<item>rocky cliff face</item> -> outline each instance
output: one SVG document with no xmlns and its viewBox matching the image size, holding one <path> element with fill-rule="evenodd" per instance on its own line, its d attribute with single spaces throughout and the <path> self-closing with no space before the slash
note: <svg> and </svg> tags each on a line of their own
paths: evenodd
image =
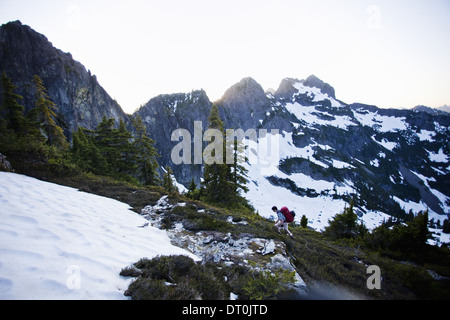
<svg viewBox="0 0 450 320">
<path fill-rule="evenodd" d="M 240 128 L 244 130 L 251 128 L 255 128 L 261 125 L 259 120 L 263 118 L 268 109 L 271 107 L 271 103 L 260 84 L 258 84 L 253 78 L 245 78 L 228 89 L 220 100 L 216 102 L 220 112 L 222 120 L 227 124 L 227 128 L 232 128 L 236 129 Z"/>
<path fill-rule="evenodd" d="M 32 79 L 35 74 L 42 78 L 50 96 L 59 109 L 59 111 L 67 125 L 66 134 L 69 134 L 79 126 L 94 129 L 101 121 L 103 116 L 117 120 L 122 119 L 128 122 L 128 118 L 121 108 L 99 84 L 95 76 L 85 69 L 83 65 L 73 59 L 70 53 L 65 53 L 53 47 L 45 36 L 36 32 L 28 26 L 24 25 L 19 21 L 14 21 L 0 27 L 0 72 L 5 72 L 18 88 L 16 92 L 25 98 L 21 102 L 27 111 L 34 107 L 34 88 L 32 84 Z"/>
<path fill-rule="evenodd" d="M 194 130 L 194 121 L 200 121 L 204 132 L 209 124 L 207 120 L 212 105 L 204 90 L 198 90 L 190 93 L 168 94 L 158 96 L 149 100 L 150 101 L 134 113 L 140 116 L 146 126 L 149 136 L 156 141 L 155 146 L 161 156 L 158 160 L 161 166 L 170 166 L 179 182 L 188 185 L 193 177 L 198 185 L 200 184 L 200 179 L 203 175 L 201 165 L 196 165 L 182 164 L 174 166 L 171 160 L 171 150 L 178 142 L 171 141 L 172 132 L 177 129 L 187 129 L 191 134 L 192 150 L 194 150 L 193 144 Z"/>
</svg>

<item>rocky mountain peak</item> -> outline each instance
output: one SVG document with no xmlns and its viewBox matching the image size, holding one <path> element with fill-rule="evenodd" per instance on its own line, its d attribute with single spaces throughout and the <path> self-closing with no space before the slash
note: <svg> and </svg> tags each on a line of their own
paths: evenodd
<svg viewBox="0 0 450 320">
<path fill-rule="evenodd" d="M 228 89 L 220 100 L 221 103 L 232 104 L 243 99 L 249 101 L 255 102 L 259 100 L 265 100 L 265 94 L 264 90 L 260 84 L 256 82 L 252 77 L 246 77 Z"/>
<path fill-rule="evenodd" d="M 18 38 L 22 38 L 31 36 L 32 37 L 36 37 L 46 41 L 48 41 L 48 39 L 43 35 L 33 31 L 29 26 L 25 25 L 22 24 L 21 21 L 17 20 L 18 21 L 12 21 L 7 23 L 2 26 L 1 25 L 1 29 L 5 31 L 5 32 L 1 34 L 4 36 L 10 35 L 17 39 Z M 12 45 L 18 42 L 11 42 Z"/>
<path fill-rule="evenodd" d="M 175 113 L 181 110 L 179 107 L 191 107 L 198 105 L 211 104 L 206 93 L 203 89 L 201 90 L 193 90 L 192 92 L 186 93 L 161 94 L 151 99 L 143 106 L 136 112 L 140 114 L 144 114 L 150 112 L 155 112 L 159 111 L 163 109 L 167 109 Z"/>
<path fill-rule="evenodd" d="M 437 109 L 441 111 L 443 111 L 449 113 L 450 113 L 450 106 L 446 105 L 444 105 L 437 108 Z"/>
<path fill-rule="evenodd" d="M 189 93 L 162 94 L 151 99 L 143 106 L 135 112 L 135 115 L 139 115 L 142 119 L 147 128 L 147 131 L 150 137 L 155 140 L 155 146 L 160 152 L 161 157 L 157 160 L 164 167 L 167 165 L 171 166 L 178 181 L 187 184 L 194 178 L 197 183 L 200 183 L 200 179 L 202 175 L 200 168 L 195 168 L 188 164 L 184 164 L 173 166 L 171 159 L 171 152 L 166 150 L 170 150 L 175 146 L 171 139 L 172 133 L 175 129 L 187 129 L 193 134 L 195 121 L 200 121 L 205 129 L 208 124 L 207 120 L 212 104 L 209 99 L 204 90 L 196 90 Z"/>
<path fill-rule="evenodd" d="M 265 113 L 270 106 L 270 101 L 261 85 L 252 78 L 248 77 L 242 80 L 228 89 L 219 101 L 216 102 L 219 108 L 222 118 L 226 124 L 228 123 L 241 128 L 253 128 L 260 124 L 259 120 L 264 118 Z"/>
<path fill-rule="evenodd" d="M 417 106 L 412 108 L 413 111 L 418 112 L 426 112 L 433 115 L 448 115 L 448 112 L 445 111 L 445 109 L 439 110 L 441 109 L 437 109 L 431 108 L 423 105 L 419 105 Z"/>
<path fill-rule="evenodd" d="M 320 89 L 322 93 L 326 94 L 330 97 L 336 99 L 335 95 L 335 91 L 334 89 L 330 84 L 326 83 L 314 75 L 310 75 L 303 83 L 306 86 L 311 87 L 315 87 Z"/>
<path fill-rule="evenodd" d="M 287 78 L 283 79 L 278 89 L 275 93 L 275 96 L 286 99 L 292 97 L 297 91 L 295 84 L 300 83 L 304 86 L 312 88 L 318 88 L 322 93 L 327 95 L 331 98 L 336 99 L 335 92 L 334 88 L 330 84 L 326 83 L 314 75 L 311 75 L 305 79 L 307 80 L 300 80 L 293 78 Z"/>
<path fill-rule="evenodd" d="M 300 81 L 300 80 L 293 78 L 284 78 L 281 82 L 277 90 L 275 91 L 274 96 L 278 98 L 285 99 L 290 99 L 297 91 L 298 90 L 294 87 L 295 83 L 301 82 Z"/>
</svg>

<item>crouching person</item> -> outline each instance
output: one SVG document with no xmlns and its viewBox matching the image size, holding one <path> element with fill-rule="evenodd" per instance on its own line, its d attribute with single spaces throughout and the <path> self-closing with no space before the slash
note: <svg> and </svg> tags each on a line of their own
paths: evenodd
<svg viewBox="0 0 450 320">
<path fill-rule="evenodd" d="M 291 238 L 293 238 L 293 234 L 289 231 L 288 227 L 289 223 L 292 223 L 294 219 L 291 213 L 288 209 L 287 207 L 282 207 L 279 211 L 275 205 L 273 208 L 272 206 L 272 211 L 276 213 L 277 215 L 277 220 L 275 223 L 275 228 L 276 226 L 278 232 L 281 233 L 280 229 L 284 229 L 288 234 Z"/>
</svg>

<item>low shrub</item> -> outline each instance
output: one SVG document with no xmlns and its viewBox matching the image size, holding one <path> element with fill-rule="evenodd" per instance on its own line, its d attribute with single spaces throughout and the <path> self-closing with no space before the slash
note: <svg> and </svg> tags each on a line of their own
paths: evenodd
<svg viewBox="0 0 450 320">
<path fill-rule="evenodd" d="M 224 300 L 230 298 L 230 292 L 237 294 L 240 299 L 276 299 L 289 293 L 295 280 L 294 273 L 280 270 L 275 272 L 264 271 L 260 272 L 241 266 L 227 266 L 213 263 L 197 264 L 191 258 L 184 256 L 160 256 L 153 259 L 142 259 L 131 267 L 123 269 L 120 275 L 127 276 L 139 276 L 130 286 L 125 294 L 136 300 Z"/>
</svg>

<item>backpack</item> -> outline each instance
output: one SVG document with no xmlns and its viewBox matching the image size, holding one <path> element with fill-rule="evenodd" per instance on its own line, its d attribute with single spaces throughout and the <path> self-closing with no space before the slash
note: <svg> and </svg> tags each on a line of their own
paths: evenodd
<svg viewBox="0 0 450 320">
<path fill-rule="evenodd" d="M 294 216 L 296 215 L 292 215 L 292 211 L 291 213 L 287 207 L 282 207 L 280 210 L 283 215 L 285 216 L 287 224 L 288 223 L 292 223 L 294 220 Z"/>
</svg>

